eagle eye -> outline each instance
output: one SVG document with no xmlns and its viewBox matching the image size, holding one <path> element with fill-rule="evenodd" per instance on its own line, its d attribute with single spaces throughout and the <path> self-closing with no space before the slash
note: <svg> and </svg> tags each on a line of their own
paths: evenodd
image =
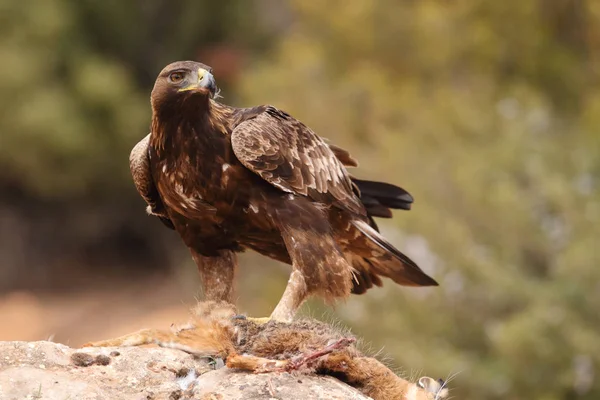
<svg viewBox="0 0 600 400">
<path fill-rule="evenodd" d="M 179 83 L 184 80 L 185 75 L 184 74 L 184 73 L 179 71 L 177 72 L 171 72 L 173 73 L 169 74 L 169 78 L 170 82 L 175 83 Z"/>
</svg>

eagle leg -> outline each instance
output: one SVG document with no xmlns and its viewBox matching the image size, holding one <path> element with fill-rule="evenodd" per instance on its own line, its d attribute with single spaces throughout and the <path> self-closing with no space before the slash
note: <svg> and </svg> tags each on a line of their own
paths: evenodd
<svg viewBox="0 0 600 400">
<path fill-rule="evenodd" d="M 301 271 L 297 269 L 294 269 L 291 274 L 287 285 L 282 297 L 270 317 L 270 318 L 274 320 L 288 323 L 292 321 L 298 309 L 306 299 L 308 296 L 307 288 L 304 277 Z"/>
<path fill-rule="evenodd" d="M 205 301 L 224 301 L 232 304 L 234 292 L 234 282 L 235 272 L 237 265 L 237 258 L 234 252 L 226 250 L 221 250 L 219 255 L 210 257 L 204 256 L 199 253 L 190 247 L 192 257 L 196 264 L 201 278 Z"/>
<path fill-rule="evenodd" d="M 282 297 L 271 315 L 271 319 L 286 322 L 291 322 L 300 306 L 310 295 L 315 294 L 331 301 L 337 298 L 344 298 L 349 296 L 352 286 L 352 268 L 337 245 L 330 232 L 316 232 L 312 229 L 303 227 L 294 229 L 287 226 L 282 232 L 282 236 L 289 254 L 292 261 L 292 272 Z"/>
</svg>

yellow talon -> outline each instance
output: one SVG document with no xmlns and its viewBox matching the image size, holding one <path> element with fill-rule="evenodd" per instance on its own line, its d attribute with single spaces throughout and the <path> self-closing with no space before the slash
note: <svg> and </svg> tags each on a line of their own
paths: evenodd
<svg viewBox="0 0 600 400">
<path fill-rule="evenodd" d="M 236 319 L 240 319 L 245 320 L 251 322 L 256 325 L 263 325 L 269 323 L 267 322 L 273 321 L 283 323 L 289 323 L 292 321 L 282 320 L 271 316 L 267 317 L 250 317 L 243 315 L 237 315 L 232 318 Z"/>
<path fill-rule="evenodd" d="M 246 319 L 251 322 L 257 325 L 262 325 L 267 323 L 273 319 L 270 317 L 247 317 Z"/>
</svg>

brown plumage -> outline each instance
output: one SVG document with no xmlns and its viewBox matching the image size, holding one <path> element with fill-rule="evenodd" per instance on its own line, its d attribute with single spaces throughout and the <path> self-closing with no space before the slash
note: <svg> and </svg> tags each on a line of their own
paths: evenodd
<svg viewBox="0 0 600 400">
<path fill-rule="evenodd" d="M 152 114 L 151 133 L 131 150 L 130 165 L 136 187 L 148 205 L 148 211 L 161 219 L 165 225 L 175 229 L 190 249 L 200 271 L 207 299 L 231 301 L 235 262 L 234 253 L 249 249 L 292 265 L 293 270 L 287 289 L 271 317 L 281 320 L 290 321 L 297 309 L 309 295 L 316 294 L 330 300 L 347 296 L 351 292 L 362 293 L 374 285 L 381 285 L 380 276 L 387 277 L 402 285 L 415 286 L 438 285 L 435 281 L 379 234 L 373 216 L 391 218 L 390 208 L 409 209 L 413 198 L 403 189 L 389 184 L 359 180 L 350 176 L 345 167 L 358 165 L 347 151 L 327 143 L 306 126 L 286 113 L 271 106 L 236 108 L 213 101 L 216 86 L 209 67 L 199 63 L 187 61 L 170 64 L 158 76 L 151 96 Z"/>
</svg>

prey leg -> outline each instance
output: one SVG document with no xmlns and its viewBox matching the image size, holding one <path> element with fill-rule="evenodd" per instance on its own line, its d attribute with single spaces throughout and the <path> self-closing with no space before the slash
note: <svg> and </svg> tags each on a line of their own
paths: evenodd
<svg viewBox="0 0 600 400">
<path fill-rule="evenodd" d="M 161 347 L 179 350 L 196 356 L 205 357 L 216 355 L 226 355 L 229 350 L 227 347 L 227 338 L 218 335 L 219 331 L 207 327 L 200 329 L 186 327 L 177 332 L 152 329 L 146 329 L 112 339 L 102 341 L 85 343 L 82 347 L 124 347 L 139 346 L 149 344 L 155 344 Z"/>
<path fill-rule="evenodd" d="M 258 373 L 282 371 L 289 362 L 288 360 L 275 360 L 244 354 L 246 355 L 232 354 L 227 359 L 226 366 L 229 368 L 250 371 Z"/>
<path fill-rule="evenodd" d="M 307 354 L 296 357 L 290 360 L 275 360 L 249 355 L 240 355 L 236 354 L 230 355 L 227 360 L 227 368 L 247 370 L 257 373 L 282 372 L 287 372 L 300 369 L 304 365 L 310 366 L 310 364 L 316 360 L 337 350 L 343 349 L 355 342 L 355 338 L 341 338 L 341 339 L 327 346 L 320 350 Z"/>
<path fill-rule="evenodd" d="M 116 338 L 100 341 L 86 343 L 81 347 L 124 347 L 137 346 L 155 343 L 159 341 L 170 341 L 177 337 L 175 334 L 169 333 L 154 329 L 144 329 L 139 331 L 121 336 Z"/>
<path fill-rule="evenodd" d="M 308 354 L 300 356 L 291 360 L 289 364 L 285 367 L 287 371 L 297 369 L 304 365 L 308 364 L 318 359 L 323 356 L 327 355 L 337 350 L 343 349 L 354 343 L 356 339 L 348 337 L 344 337 L 318 351 Z"/>
</svg>

